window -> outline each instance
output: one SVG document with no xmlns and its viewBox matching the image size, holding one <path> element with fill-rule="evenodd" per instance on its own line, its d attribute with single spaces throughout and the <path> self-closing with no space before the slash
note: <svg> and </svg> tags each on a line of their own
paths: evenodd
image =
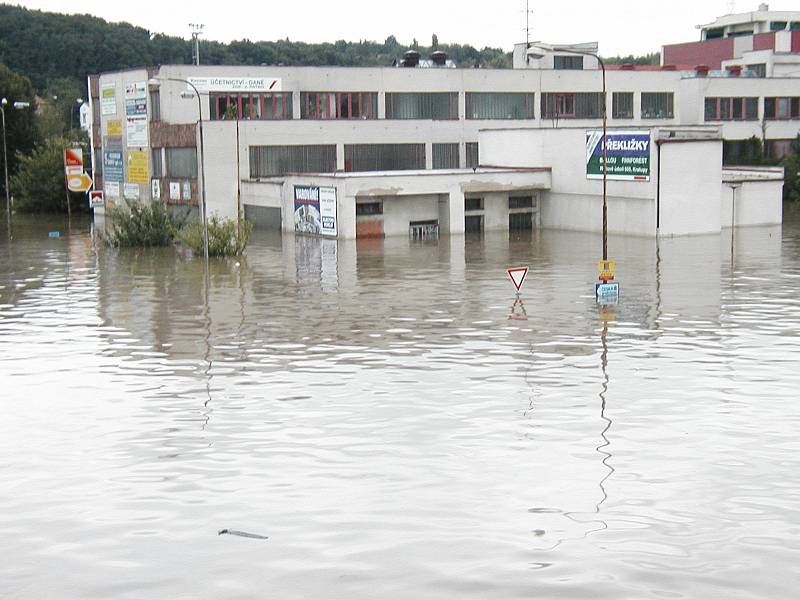
<svg viewBox="0 0 800 600">
<path fill-rule="evenodd" d="M 786 29 L 788 23 L 785 21 L 771 21 L 770 24 L 770 32 L 782 31 Z"/>
<path fill-rule="evenodd" d="M 644 119 L 669 119 L 674 118 L 674 94 L 671 92 L 656 92 L 654 93 L 642 92 L 641 97 L 641 117 Z"/>
<path fill-rule="evenodd" d="M 724 36 L 724 28 L 712 28 L 705 30 L 706 35 L 704 39 L 709 40 L 723 38 Z"/>
<path fill-rule="evenodd" d="M 602 93 L 543 93 L 541 101 L 541 113 L 543 118 L 601 118 L 604 110 L 604 99 Z"/>
<path fill-rule="evenodd" d="M 554 70 L 583 70 L 583 56 L 566 56 L 554 55 Z"/>
<path fill-rule="evenodd" d="M 379 215 L 383 214 L 383 202 L 356 202 L 356 216 L 360 216 Z"/>
<path fill-rule="evenodd" d="M 465 144 L 466 164 L 466 168 L 477 168 L 479 165 L 479 151 L 478 142 L 468 142 Z"/>
<path fill-rule="evenodd" d="M 336 145 L 295 145 L 293 146 L 250 146 L 250 177 L 255 178 L 282 175 L 289 173 L 329 173 L 336 170 Z"/>
<path fill-rule="evenodd" d="M 465 211 L 478 211 L 484 209 L 484 200 L 481 196 L 477 198 L 465 198 Z"/>
<path fill-rule="evenodd" d="M 534 119 L 534 111 L 535 93 L 490 93 L 467 92 L 465 97 L 466 105 L 466 119 Z"/>
<path fill-rule="evenodd" d="M 162 148 L 158 147 L 159 148 L 152 148 L 151 153 L 152 177 L 155 178 L 159 178 L 163 177 Z"/>
<path fill-rule="evenodd" d="M 459 168 L 459 143 L 434 143 L 432 146 L 432 153 L 433 169 L 455 169 Z"/>
<path fill-rule="evenodd" d="M 210 112 L 211 120 L 279 120 L 292 118 L 292 94 L 288 92 L 275 92 L 277 93 L 231 94 L 224 94 L 214 93 L 210 94 Z"/>
<path fill-rule="evenodd" d="M 758 98 L 751 97 L 747 98 L 740 98 L 736 97 L 728 98 L 716 98 L 710 97 L 705 99 L 705 121 L 712 121 L 758 120 Z"/>
<path fill-rule="evenodd" d="M 633 92 L 614 92 L 612 95 L 612 117 L 616 119 L 631 119 L 634 117 L 633 104 Z"/>
<path fill-rule="evenodd" d="M 458 92 L 448 93 L 386 93 L 386 119 L 428 119 L 439 120 L 458 119 Z"/>
<path fill-rule="evenodd" d="M 300 96 L 301 112 L 301 119 L 377 119 L 377 92 L 302 92 Z"/>
<path fill-rule="evenodd" d="M 766 77 L 766 63 L 761 63 L 759 64 L 755 64 L 747 65 L 746 67 L 754 77 L 762 78 Z"/>
<path fill-rule="evenodd" d="M 197 155 L 196 148 L 165 148 L 166 160 L 166 171 L 167 177 L 176 178 L 197 178 Z"/>
<path fill-rule="evenodd" d="M 349 172 L 407 170 L 420 170 L 425 169 L 425 144 L 356 144 L 354 145 L 345 145 L 345 170 Z"/>
<path fill-rule="evenodd" d="M 770 120 L 779 120 L 800 119 L 800 97 L 768 97 L 764 99 L 764 107 L 765 119 Z"/>
<path fill-rule="evenodd" d="M 533 208 L 533 196 L 524 196 L 522 197 L 509 197 L 508 201 L 508 205 L 509 209 L 518 209 Z"/>
<path fill-rule="evenodd" d="M 161 121 L 160 110 L 160 93 L 158 89 L 154 89 L 149 92 L 150 101 L 151 121 Z"/>
<path fill-rule="evenodd" d="M 789 26 L 790 31 L 795 32 L 800 31 L 800 22 L 798 21 L 794 21 L 790 23 L 790 28 Z"/>
</svg>

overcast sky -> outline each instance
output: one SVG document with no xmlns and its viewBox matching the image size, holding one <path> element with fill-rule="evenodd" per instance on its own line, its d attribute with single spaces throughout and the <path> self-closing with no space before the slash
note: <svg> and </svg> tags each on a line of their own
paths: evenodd
<svg viewBox="0 0 800 600">
<path fill-rule="evenodd" d="M 157 33 L 189 38 L 189 22 L 205 24 L 204 39 L 228 42 L 234 39 L 271 40 L 288 38 L 293 41 L 315 42 L 364 39 L 380 41 L 393 34 L 404 45 L 415 39 L 428 46 L 434 32 L 441 43 L 469 44 L 479 48 L 490 46 L 510 51 L 514 43 L 525 41 L 525 0 L 371 0 L 265 0 L 236 2 L 197 0 L 190 2 L 170 0 L 18 0 L 12 3 L 31 8 L 64 13 L 88 13 L 110 21 L 125 21 Z M 738 13 L 757 9 L 759 1 L 690 0 L 630 1 L 608 0 L 529 0 L 531 39 L 555 43 L 599 41 L 602 55 L 643 54 L 659 50 L 662 44 L 699 40 L 695 25 L 713 21 L 717 16 L 727 13 L 732 3 Z M 769 1 L 771 10 L 799 10 L 798 0 Z"/>
</svg>

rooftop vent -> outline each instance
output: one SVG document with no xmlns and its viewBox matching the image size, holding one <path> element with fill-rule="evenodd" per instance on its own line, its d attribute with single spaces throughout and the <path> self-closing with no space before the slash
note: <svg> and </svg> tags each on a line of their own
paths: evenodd
<svg viewBox="0 0 800 600">
<path fill-rule="evenodd" d="M 726 67 L 727 72 L 729 77 L 739 77 L 742 72 L 742 65 L 731 65 Z"/>
<path fill-rule="evenodd" d="M 709 66 L 707 65 L 696 65 L 695 70 L 697 77 L 707 77 L 709 72 Z"/>
<path fill-rule="evenodd" d="M 417 50 L 410 50 L 406 52 L 405 51 L 402 63 L 403 67 L 415 67 L 419 66 L 420 54 Z"/>
<path fill-rule="evenodd" d="M 769 6 L 767 3 L 763 3 L 759 5 L 759 11 L 761 11 L 765 12 L 769 11 Z"/>
<path fill-rule="evenodd" d="M 438 50 L 433 52 L 430 56 L 431 60 L 435 66 L 445 66 L 447 59 L 447 55 L 444 51 Z"/>
</svg>

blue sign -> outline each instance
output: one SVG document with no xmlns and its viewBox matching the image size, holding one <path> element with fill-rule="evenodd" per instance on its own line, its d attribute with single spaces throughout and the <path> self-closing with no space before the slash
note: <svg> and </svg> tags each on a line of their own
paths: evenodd
<svg viewBox="0 0 800 600">
<path fill-rule="evenodd" d="M 618 281 L 608 281 L 606 282 L 599 282 L 595 284 L 596 298 L 597 302 L 601 304 L 616 304 L 619 298 L 620 286 Z"/>
<path fill-rule="evenodd" d="M 103 152 L 103 176 L 105 181 L 121 182 L 124 180 L 123 169 L 124 163 L 122 150 L 107 150 Z"/>
<path fill-rule="evenodd" d="M 649 131 L 608 131 L 605 139 L 601 130 L 588 130 L 586 134 L 586 167 L 587 179 L 602 179 L 604 171 L 607 179 L 630 181 L 650 181 L 650 160 L 651 140 Z M 608 163 L 604 165 L 604 157 Z"/>
<path fill-rule="evenodd" d="M 48 234 L 49 238 L 59 238 L 60 236 L 60 232 L 56 231 L 50 231 Z"/>
</svg>

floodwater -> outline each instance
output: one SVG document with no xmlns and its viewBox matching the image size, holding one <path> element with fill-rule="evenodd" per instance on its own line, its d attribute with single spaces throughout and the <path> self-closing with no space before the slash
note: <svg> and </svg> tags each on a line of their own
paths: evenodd
<svg viewBox="0 0 800 600">
<path fill-rule="evenodd" d="M 600 240 L 597 235 L 549 231 L 420 242 L 398 239 L 355 244 L 256 232 L 244 260 L 212 260 L 206 278 L 202 261 L 171 250 L 115 251 L 94 242 L 89 223 L 17 219 L 12 242 L 0 232 L 0 594 L 15 599 L 265 598 L 500 599 L 527 598 L 795 598 L 800 565 L 800 221 L 788 218 L 783 228 L 752 228 L 719 235 L 660 240 L 612 237 L 609 246 L 623 290 L 619 305 L 600 310 L 592 297 Z M 519 302 L 505 273 L 506 267 L 531 267 Z"/>
</svg>

